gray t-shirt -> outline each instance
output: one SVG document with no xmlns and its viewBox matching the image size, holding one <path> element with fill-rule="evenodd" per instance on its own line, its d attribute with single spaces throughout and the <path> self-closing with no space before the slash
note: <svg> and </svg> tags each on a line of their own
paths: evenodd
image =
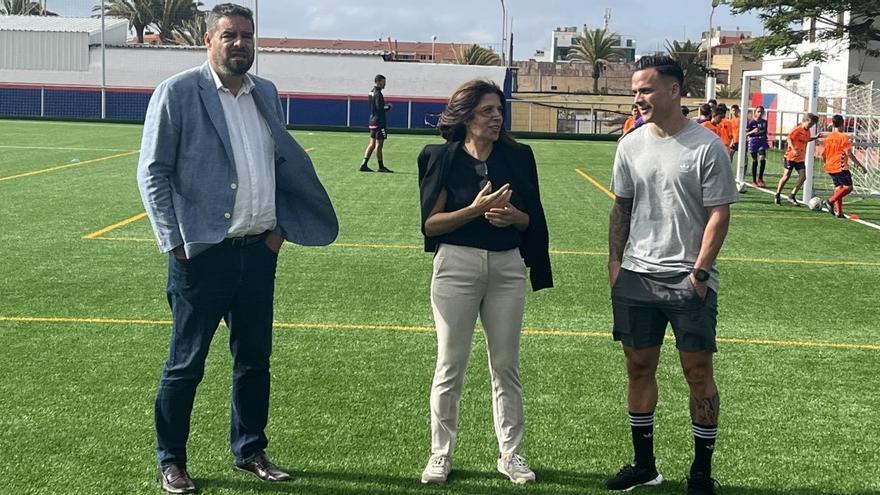
<svg viewBox="0 0 880 495">
<path fill-rule="evenodd" d="M 622 268 L 636 272 L 673 275 L 677 273 L 692 271 L 699 253 L 708 217 L 706 207 L 735 203 L 739 198 L 727 150 L 713 132 L 690 120 L 683 129 L 673 136 L 664 138 L 657 136 L 649 124 L 638 128 L 620 142 L 616 152 L 611 189 L 618 197 L 634 199 L 629 237 L 624 252 Z M 717 292 L 719 288 L 718 272 L 713 265 L 708 285 Z"/>
</svg>

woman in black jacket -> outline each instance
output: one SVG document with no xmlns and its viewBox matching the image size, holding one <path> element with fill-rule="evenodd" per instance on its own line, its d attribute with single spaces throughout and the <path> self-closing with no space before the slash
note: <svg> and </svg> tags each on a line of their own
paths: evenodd
<svg viewBox="0 0 880 495">
<path fill-rule="evenodd" d="M 534 482 L 535 476 L 519 452 L 524 432 L 522 389 L 519 372 L 519 346 L 525 301 L 527 266 L 530 270 L 533 291 L 552 286 L 547 227 L 540 199 L 535 159 L 530 147 L 514 142 L 504 128 L 506 102 L 502 91 L 492 82 L 476 80 L 464 84 L 455 91 L 439 120 L 438 127 L 447 144 L 425 146 L 418 159 L 423 233 L 426 251 L 435 252 L 431 290 L 431 298 L 438 343 L 437 359 L 430 399 L 432 438 L 431 456 L 422 475 L 422 483 L 444 483 L 450 471 L 458 424 L 459 402 L 477 316 L 481 319 L 487 342 L 492 383 L 494 425 L 500 451 L 496 469 L 516 483 Z"/>
</svg>

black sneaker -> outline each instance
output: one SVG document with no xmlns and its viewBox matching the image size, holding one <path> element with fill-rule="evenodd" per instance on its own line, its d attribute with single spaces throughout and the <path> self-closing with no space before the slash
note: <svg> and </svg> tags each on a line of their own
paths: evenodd
<svg viewBox="0 0 880 495">
<path fill-rule="evenodd" d="M 788 197 L 789 202 L 794 205 L 798 207 L 799 203 L 795 195 L 796 194 L 790 194 Z"/>
<path fill-rule="evenodd" d="M 369 168 L 366 164 L 363 164 L 359 169 L 360 172 L 373 172 L 373 170 Z"/>
<path fill-rule="evenodd" d="M 776 193 L 774 196 L 774 203 L 777 205 L 781 205 L 781 197 L 780 193 Z"/>
<path fill-rule="evenodd" d="M 639 486 L 653 486 L 660 485 L 663 480 L 662 475 L 657 471 L 656 467 L 645 468 L 631 464 L 623 466 L 615 476 L 607 480 L 605 484 L 605 488 L 610 491 L 629 491 Z"/>
<path fill-rule="evenodd" d="M 384 166 L 380 166 L 378 170 L 378 172 L 385 173 L 392 173 L 394 172 L 390 169 Z"/>
<path fill-rule="evenodd" d="M 686 478 L 687 484 L 687 495 L 715 495 L 716 493 L 715 487 L 720 488 L 720 484 L 714 479 L 700 472 L 697 472 Z"/>
<path fill-rule="evenodd" d="M 832 205 L 827 201 L 823 201 L 823 207 L 826 208 L 829 213 L 832 217 L 836 217 L 837 215 L 834 206 Z"/>
</svg>

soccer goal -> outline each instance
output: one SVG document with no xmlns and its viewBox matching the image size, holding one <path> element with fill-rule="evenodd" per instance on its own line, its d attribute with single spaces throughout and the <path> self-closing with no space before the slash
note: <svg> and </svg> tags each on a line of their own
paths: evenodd
<svg viewBox="0 0 880 495">
<path fill-rule="evenodd" d="M 813 135 L 820 134 L 819 141 L 808 144 L 806 160 L 806 180 L 802 192 L 804 202 L 817 195 L 828 195 L 834 189 L 830 177 L 824 173 L 823 161 L 815 158 L 821 154 L 822 139 L 831 129 L 831 116 L 841 114 L 846 121 L 846 131 L 853 143 L 855 155 L 869 172 L 865 174 L 855 166 L 851 167 L 854 185 L 854 195 L 864 198 L 873 196 L 880 197 L 880 108 L 880 90 L 870 85 L 855 85 L 840 81 L 828 74 L 823 74 L 817 66 L 763 71 L 747 71 L 743 73 L 741 107 L 745 109 L 739 130 L 741 150 L 737 158 L 737 182 L 744 188 L 746 166 L 749 160 L 745 135 L 748 113 L 758 106 L 765 107 L 771 149 L 767 157 L 767 168 L 770 173 L 781 172 L 788 133 L 801 122 L 806 113 L 817 114 L 820 119 L 818 128 L 812 130 Z"/>
</svg>

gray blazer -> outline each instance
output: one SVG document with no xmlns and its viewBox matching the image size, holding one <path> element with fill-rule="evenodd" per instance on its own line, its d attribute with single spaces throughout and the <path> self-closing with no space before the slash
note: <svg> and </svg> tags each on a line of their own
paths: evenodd
<svg viewBox="0 0 880 495">
<path fill-rule="evenodd" d="M 178 74 L 161 83 L 152 95 L 146 114 L 137 177 L 141 197 L 155 233 L 160 251 L 167 252 L 182 244 L 188 257 L 194 257 L 224 239 L 230 225 L 236 190 L 229 186 L 238 182 L 228 129 L 208 62 L 201 66 Z M 327 245 L 334 241 L 338 233 L 338 223 L 331 201 L 319 180 L 309 157 L 286 129 L 282 107 L 275 86 L 268 80 L 251 75 L 255 85 L 252 95 L 259 111 L 267 123 L 276 145 L 276 230 L 288 241 L 307 246 Z"/>
</svg>

